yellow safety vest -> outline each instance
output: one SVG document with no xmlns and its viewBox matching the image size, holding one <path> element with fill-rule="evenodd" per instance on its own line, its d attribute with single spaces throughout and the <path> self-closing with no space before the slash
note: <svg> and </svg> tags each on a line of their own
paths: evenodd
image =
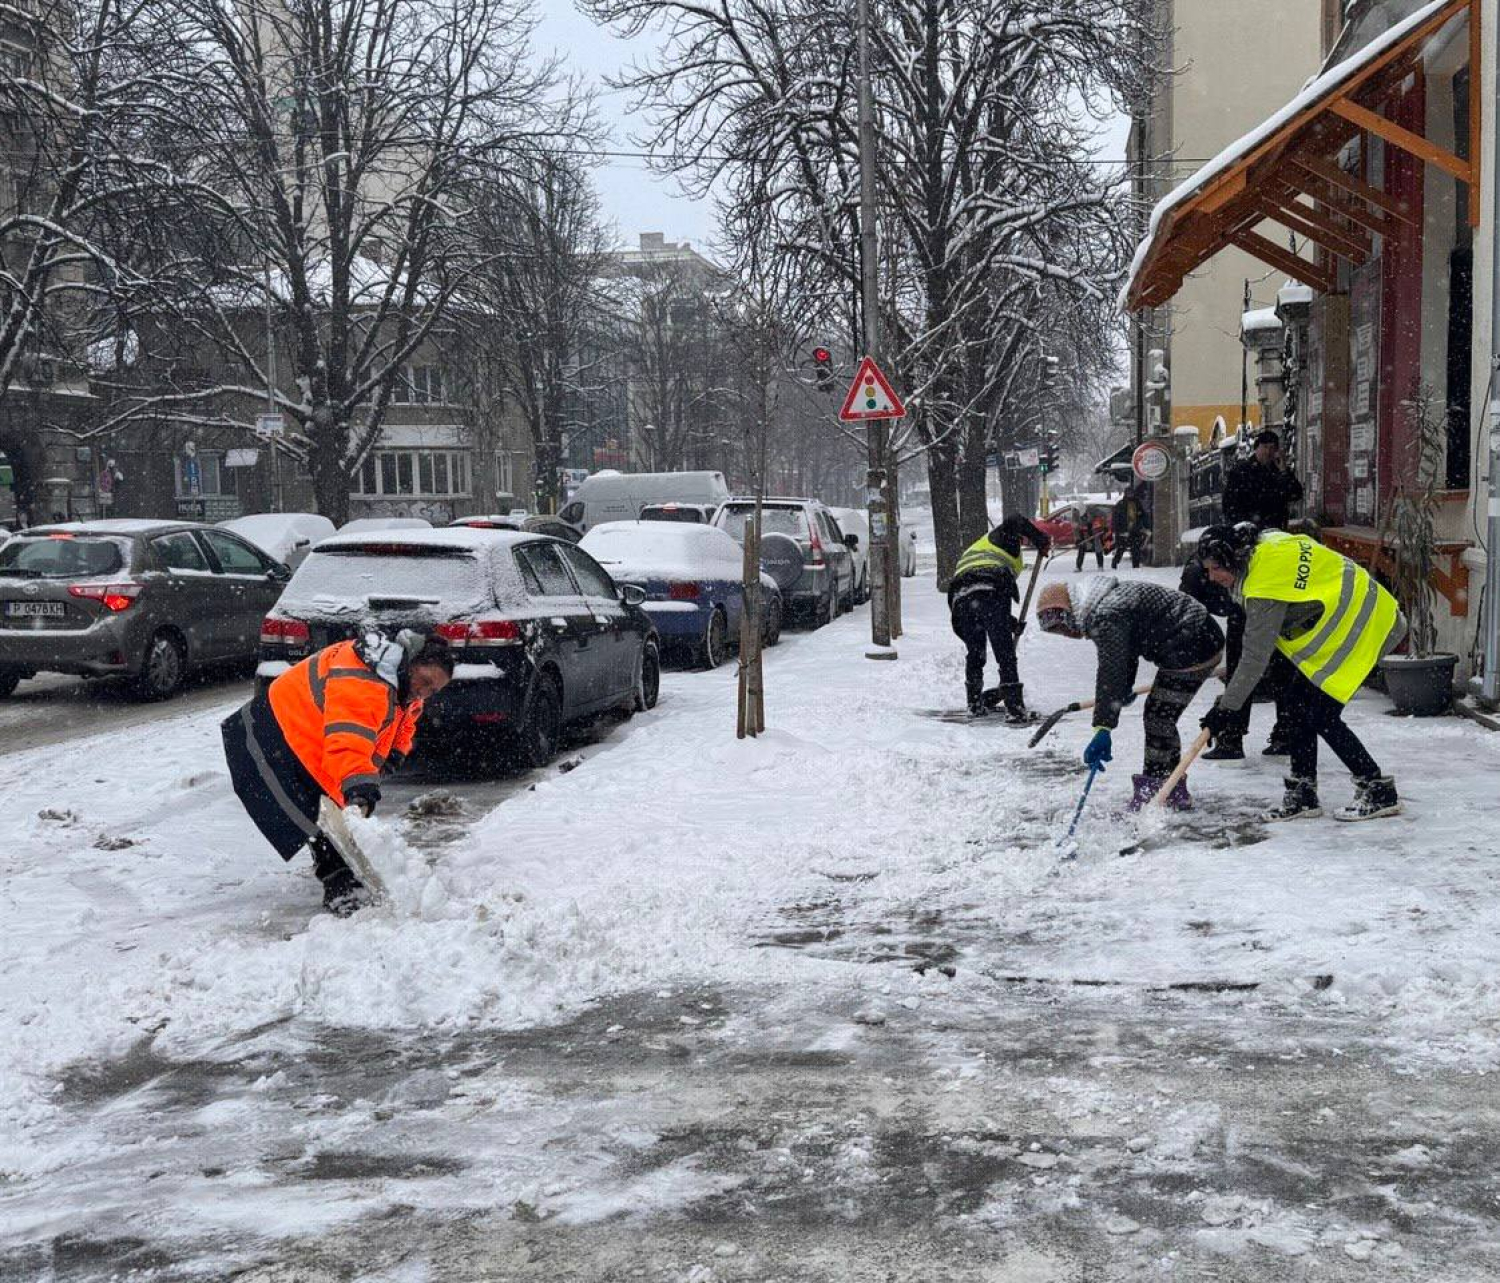
<svg viewBox="0 0 1500 1283">
<path fill-rule="evenodd" d="M 959 559 L 954 572 L 954 579 L 972 570 L 999 568 L 1008 569 L 1017 579 L 1022 575 L 1024 565 L 1020 555 L 1013 555 L 992 542 L 986 534 L 969 546 Z"/>
<path fill-rule="evenodd" d="M 1398 618 L 1397 601 L 1360 566 L 1308 537 L 1273 531 L 1259 537 L 1241 590 L 1243 597 L 1275 600 L 1291 603 L 1317 602 L 1323 611 L 1311 628 L 1292 638 L 1278 637 L 1276 646 L 1318 689 L 1346 704 L 1381 657 L 1385 642 Z"/>
</svg>

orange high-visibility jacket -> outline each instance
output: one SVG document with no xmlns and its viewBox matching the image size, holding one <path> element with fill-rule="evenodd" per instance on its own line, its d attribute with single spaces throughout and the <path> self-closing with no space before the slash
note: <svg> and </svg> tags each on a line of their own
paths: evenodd
<svg viewBox="0 0 1500 1283">
<path fill-rule="evenodd" d="M 306 770 L 341 808 L 345 804 L 344 790 L 357 784 L 378 782 L 379 774 L 392 752 L 409 753 L 422 707 L 420 698 L 398 706 L 396 691 L 359 658 L 353 641 L 344 641 L 313 654 L 276 678 L 267 692 L 273 713 L 286 741 Z"/>
</svg>

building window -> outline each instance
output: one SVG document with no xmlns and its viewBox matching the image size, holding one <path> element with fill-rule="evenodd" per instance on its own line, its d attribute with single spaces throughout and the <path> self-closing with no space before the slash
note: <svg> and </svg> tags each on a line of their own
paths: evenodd
<svg viewBox="0 0 1500 1283">
<path fill-rule="evenodd" d="M 234 483 L 234 470 L 223 468 L 223 452 L 199 450 L 195 457 L 197 468 L 197 488 L 193 484 L 193 470 L 186 459 L 180 455 L 174 459 L 176 496 L 182 498 L 201 496 L 234 495 L 236 491 Z"/>
<path fill-rule="evenodd" d="M 414 497 L 451 498 L 466 497 L 469 493 L 469 460 L 467 451 L 405 450 L 380 450 L 368 457 L 361 466 L 356 479 L 356 494 L 363 497 Z"/>
<path fill-rule="evenodd" d="M 392 402 L 398 404 L 445 404 L 446 372 L 442 367 L 435 365 L 404 366 L 392 390 Z"/>
</svg>

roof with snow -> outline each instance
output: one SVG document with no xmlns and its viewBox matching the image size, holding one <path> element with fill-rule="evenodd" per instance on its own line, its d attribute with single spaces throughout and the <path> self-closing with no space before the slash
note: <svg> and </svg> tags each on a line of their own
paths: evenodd
<svg viewBox="0 0 1500 1283">
<path fill-rule="evenodd" d="M 1275 307 L 1264 307 L 1243 312 L 1241 319 L 1241 332 L 1246 333 L 1266 329 L 1280 329 L 1284 327 Z"/>
<path fill-rule="evenodd" d="M 1132 311 L 1167 303 L 1187 276 L 1225 247 L 1235 245 L 1273 268 L 1327 293 L 1334 287 L 1333 265 L 1304 259 L 1286 248 L 1285 234 L 1273 238 L 1255 230 L 1267 220 L 1355 265 L 1369 259 L 1373 234 L 1389 234 L 1397 223 L 1417 218 L 1390 196 L 1340 167 L 1336 159 L 1348 142 L 1368 132 L 1413 153 L 1467 182 L 1476 194 L 1475 166 L 1378 114 L 1390 91 L 1420 65 L 1426 49 L 1450 21 L 1471 10 L 1471 0 L 1431 0 L 1351 56 L 1317 75 L 1290 103 L 1215 157 L 1156 205 L 1120 296 L 1121 310 Z M 1478 77 L 1473 77 L 1472 107 L 1478 108 Z M 1478 156 L 1477 136 L 1472 138 L 1469 155 Z"/>
<path fill-rule="evenodd" d="M 544 537 L 528 532 L 485 528 L 454 526 L 441 528 L 372 530 L 331 536 L 318 543 L 319 552 L 367 546 L 387 549 L 404 547 L 437 548 L 450 548 L 456 551 L 481 551 L 485 549 L 522 543 Z"/>
</svg>

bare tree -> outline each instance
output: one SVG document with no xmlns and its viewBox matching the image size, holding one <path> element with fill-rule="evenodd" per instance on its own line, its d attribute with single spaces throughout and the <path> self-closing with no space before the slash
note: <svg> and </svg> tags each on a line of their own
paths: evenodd
<svg viewBox="0 0 1500 1283">
<path fill-rule="evenodd" d="M 437 332 L 487 256 L 469 221 L 475 174 L 508 174 L 516 160 L 549 146 L 580 105 L 550 65 L 530 61 L 526 0 L 300 0 L 257 0 L 227 8 L 213 0 L 157 0 L 174 23 L 174 63 L 157 87 L 178 121 L 173 146 L 220 198 L 182 231 L 171 320 L 185 347 L 215 354 L 213 377 L 194 386 L 121 388 L 119 410 L 101 431 L 128 417 L 214 414 L 218 421 L 242 421 L 263 397 L 288 418 L 309 459 L 319 510 L 338 521 L 347 516 L 351 477 L 379 434 L 401 368 Z M 277 354 L 286 366 L 268 369 Z"/>
<path fill-rule="evenodd" d="M 882 240 L 887 356 L 914 410 L 894 440 L 899 453 L 926 452 L 942 574 L 956 557 L 964 532 L 982 528 L 984 448 L 1017 351 L 1037 328 L 1033 299 L 1041 286 L 1081 299 L 1108 300 L 1124 258 L 1123 194 L 1101 183 L 1088 158 L 1090 110 L 1134 93 L 1145 73 L 1140 51 L 1157 47 L 1147 35 L 1150 0 L 1073 0 L 1062 7 L 1033 0 L 886 0 L 873 6 L 880 187 L 886 196 Z M 842 316 L 859 274 L 855 210 L 857 140 L 850 12 L 810 0 L 730 0 L 709 9 L 687 0 L 589 0 L 588 9 L 629 33 L 662 18 L 669 34 L 661 60 L 624 79 L 654 119 L 653 147 L 686 181 L 721 198 L 729 244 L 793 257 L 800 269 L 787 275 L 794 310 L 823 306 L 830 318 Z"/>
<path fill-rule="evenodd" d="M 553 510 L 565 436 L 585 426 L 579 410 L 599 393 L 599 380 L 607 378 L 620 341 L 615 284 L 606 277 L 610 245 L 587 172 L 577 160 L 556 153 L 528 157 L 506 181 L 479 184 L 475 195 L 473 228 L 483 244 L 483 263 L 469 291 L 476 306 L 464 311 L 463 327 L 474 341 L 479 361 L 492 369 L 495 386 L 517 407 L 531 434 L 534 454 L 534 501 L 539 511 Z"/>
</svg>

